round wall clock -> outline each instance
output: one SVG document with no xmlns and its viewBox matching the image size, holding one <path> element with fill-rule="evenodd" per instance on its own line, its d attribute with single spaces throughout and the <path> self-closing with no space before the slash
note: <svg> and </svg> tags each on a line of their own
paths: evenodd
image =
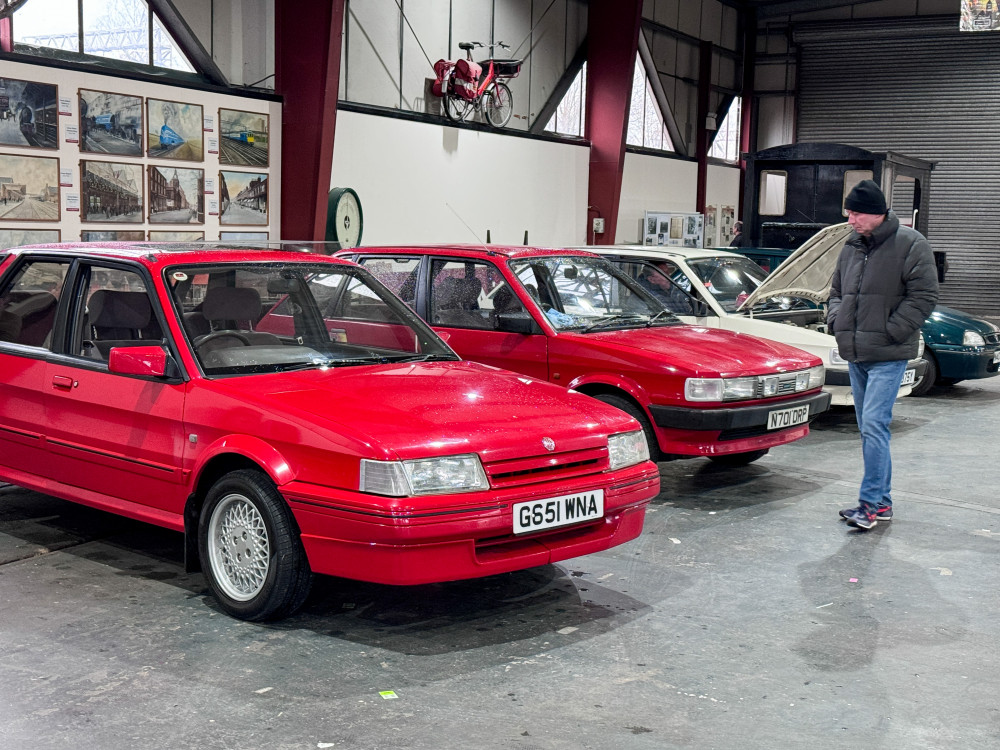
<svg viewBox="0 0 1000 750">
<path fill-rule="evenodd" d="M 353 248 L 360 244 L 363 228 L 363 214 L 360 201 L 355 191 L 350 188 L 335 188 L 329 191 L 328 200 L 328 208 L 325 241 L 338 242 L 342 249 Z"/>
</svg>

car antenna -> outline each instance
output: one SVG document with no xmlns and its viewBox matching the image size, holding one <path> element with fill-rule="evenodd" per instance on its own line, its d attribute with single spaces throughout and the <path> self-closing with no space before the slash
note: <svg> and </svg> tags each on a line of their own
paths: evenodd
<svg viewBox="0 0 1000 750">
<path fill-rule="evenodd" d="M 466 227 L 476 240 L 477 244 L 483 246 L 484 250 L 488 250 L 487 245 L 490 243 L 489 230 L 487 230 L 487 238 L 485 242 L 479 237 L 471 227 L 459 214 L 451 205 L 452 204 L 446 202 L 445 205 L 452 211 L 462 224 Z"/>
</svg>

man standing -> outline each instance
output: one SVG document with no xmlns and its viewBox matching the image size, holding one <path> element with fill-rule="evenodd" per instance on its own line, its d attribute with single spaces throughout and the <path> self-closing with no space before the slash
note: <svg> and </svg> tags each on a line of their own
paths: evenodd
<svg viewBox="0 0 1000 750">
<path fill-rule="evenodd" d="M 864 180 L 851 190 L 844 203 L 853 232 L 846 241 L 832 277 L 827 322 L 837 341 L 840 356 L 848 361 L 857 421 L 861 432 L 864 473 L 860 488 L 858 506 L 840 511 L 840 515 L 853 525 L 865 530 L 892 518 L 890 432 L 893 406 L 907 362 L 918 355 L 920 328 L 937 303 L 938 289 L 936 268 L 929 242 L 918 232 L 902 225 L 887 207 L 884 195 L 873 180 Z"/>
</svg>

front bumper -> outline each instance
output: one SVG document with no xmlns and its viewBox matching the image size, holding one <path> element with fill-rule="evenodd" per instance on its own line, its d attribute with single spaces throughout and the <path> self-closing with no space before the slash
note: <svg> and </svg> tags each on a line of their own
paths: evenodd
<svg viewBox="0 0 1000 750">
<path fill-rule="evenodd" d="M 664 453 L 691 456 L 705 456 L 744 453 L 768 449 L 804 438 L 809 432 L 808 422 L 782 429 L 767 430 L 768 414 L 773 411 L 802 406 L 809 407 L 809 420 L 828 410 L 831 402 L 831 395 L 823 390 L 806 396 L 784 400 L 729 407 L 699 409 L 682 407 L 653 405 L 649 407 L 660 448 Z"/>
<path fill-rule="evenodd" d="M 649 461 L 617 471 L 477 493 L 417 498 L 383 498 L 297 482 L 280 487 L 292 510 L 301 533 L 301 538 L 312 572 L 384 584 L 411 585 L 488 576 L 542 565 L 604 550 L 638 537 L 642 530 L 646 504 L 659 493 L 659 473 L 656 465 Z M 596 488 L 604 489 L 605 512 L 603 518 L 526 535 L 514 536 L 512 510 L 514 503 L 564 495 Z"/>
<path fill-rule="evenodd" d="M 996 345 L 984 348 L 974 348 L 937 346 L 931 347 L 933 353 L 937 360 L 939 368 L 939 377 L 955 380 L 975 379 L 992 377 L 1000 374 L 1000 361 L 996 361 L 1000 354 L 1000 346 Z"/>
<path fill-rule="evenodd" d="M 829 368 L 826 371 L 825 386 L 851 386 L 849 371 L 846 368 L 842 370 L 836 370 Z M 926 374 L 927 364 L 922 358 L 917 360 L 912 360 L 908 363 L 907 370 L 915 370 L 915 382 L 917 382 Z"/>
</svg>

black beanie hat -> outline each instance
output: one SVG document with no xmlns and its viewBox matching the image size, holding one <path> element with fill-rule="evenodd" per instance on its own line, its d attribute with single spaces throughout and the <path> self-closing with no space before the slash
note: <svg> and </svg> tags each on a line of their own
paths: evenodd
<svg viewBox="0 0 1000 750">
<path fill-rule="evenodd" d="M 844 205 L 847 210 L 865 214 L 882 215 L 887 214 L 887 207 L 885 197 L 883 193 L 874 181 L 866 179 L 857 184 L 850 192 L 845 200 Z"/>
</svg>

